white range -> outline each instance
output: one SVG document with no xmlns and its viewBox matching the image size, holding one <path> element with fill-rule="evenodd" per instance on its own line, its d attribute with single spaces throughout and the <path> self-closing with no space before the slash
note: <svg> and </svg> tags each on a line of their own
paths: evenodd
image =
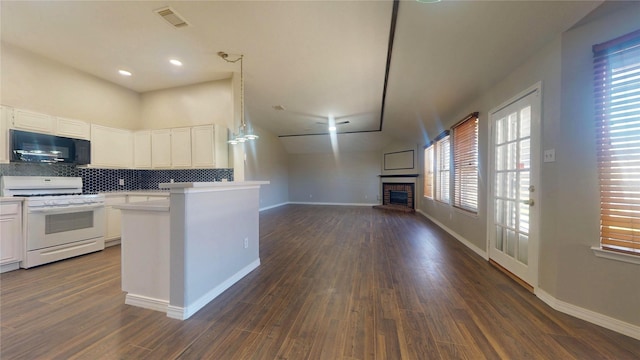
<svg viewBox="0 0 640 360">
<path fill-rule="evenodd" d="M 27 268 L 92 252 L 104 250 L 105 216 L 105 203 L 104 196 L 99 194 L 82 194 L 82 178 L 78 177 L 16 176 L 3 176 L 1 180 L 2 197 L 25 197 L 23 214 L 25 237 L 25 251 L 21 267 Z"/>
</svg>

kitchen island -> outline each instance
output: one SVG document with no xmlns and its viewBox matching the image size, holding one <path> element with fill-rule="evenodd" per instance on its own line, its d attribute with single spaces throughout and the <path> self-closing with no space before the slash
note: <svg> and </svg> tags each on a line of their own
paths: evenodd
<svg viewBox="0 0 640 360">
<path fill-rule="evenodd" d="M 161 183 L 159 187 L 170 191 L 169 201 L 149 201 L 116 205 L 122 212 L 122 290 L 127 292 L 125 303 L 132 305 L 166 312 L 168 317 L 185 320 L 228 288 L 260 265 L 259 250 L 259 187 L 270 182 L 264 181 L 247 181 L 243 182 L 217 182 Z"/>
</svg>

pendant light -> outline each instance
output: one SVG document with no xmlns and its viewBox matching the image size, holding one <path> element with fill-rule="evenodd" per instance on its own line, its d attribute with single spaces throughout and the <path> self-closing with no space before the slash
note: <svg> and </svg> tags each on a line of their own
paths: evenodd
<svg viewBox="0 0 640 360">
<path fill-rule="evenodd" d="M 237 132 L 233 132 L 231 139 L 227 142 L 233 145 L 237 144 L 241 144 L 247 141 L 251 141 L 259 138 L 259 136 L 249 131 L 245 120 L 244 97 L 244 83 L 243 60 L 244 55 L 240 54 L 235 60 L 229 60 L 229 54 L 221 51 L 217 53 L 223 60 L 227 62 L 232 63 L 240 62 L 240 104 L 241 108 L 240 125 Z"/>
</svg>

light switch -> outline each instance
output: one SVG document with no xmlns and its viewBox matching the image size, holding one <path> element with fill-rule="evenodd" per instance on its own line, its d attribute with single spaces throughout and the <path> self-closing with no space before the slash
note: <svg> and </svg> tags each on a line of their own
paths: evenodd
<svg viewBox="0 0 640 360">
<path fill-rule="evenodd" d="M 555 149 L 549 149 L 544 151 L 544 157 L 543 161 L 546 163 L 547 162 L 555 162 Z"/>
</svg>

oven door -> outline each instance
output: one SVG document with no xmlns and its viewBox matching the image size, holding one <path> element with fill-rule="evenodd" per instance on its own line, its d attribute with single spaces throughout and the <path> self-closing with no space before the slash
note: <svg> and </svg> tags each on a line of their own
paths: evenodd
<svg viewBox="0 0 640 360">
<path fill-rule="evenodd" d="M 27 212 L 28 219 L 27 224 L 27 239 L 26 243 L 27 251 L 41 249 L 74 242 L 102 237 L 104 236 L 104 231 L 105 211 L 104 204 L 89 205 L 46 208 L 29 208 Z"/>
</svg>

